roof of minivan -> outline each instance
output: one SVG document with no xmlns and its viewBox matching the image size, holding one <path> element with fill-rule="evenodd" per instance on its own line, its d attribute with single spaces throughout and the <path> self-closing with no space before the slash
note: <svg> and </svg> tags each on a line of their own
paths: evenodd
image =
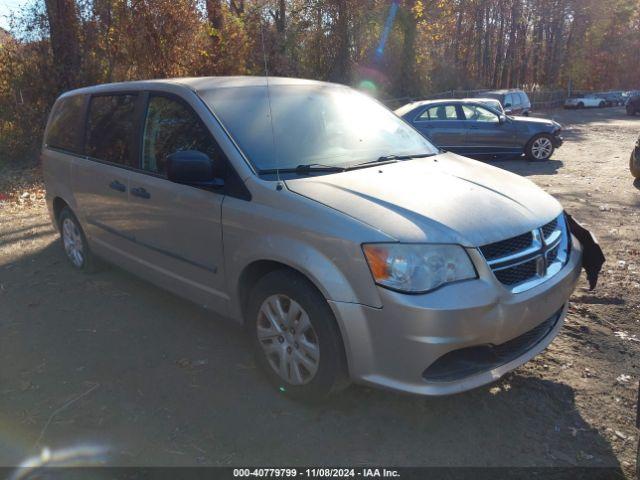
<svg viewBox="0 0 640 480">
<path fill-rule="evenodd" d="M 248 76 L 211 76 L 209 77 L 190 77 L 133 81 L 103 84 L 81 88 L 67 92 L 63 95 L 74 94 L 78 94 L 97 93 L 111 91 L 136 90 L 142 90 L 151 86 L 165 85 L 180 86 L 196 91 L 202 91 L 223 88 L 236 88 L 258 86 L 267 86 L 267 80 L 269 85 L 330 85 L 330 83 L 312 80 L 282 77 Z"/>
</svg>

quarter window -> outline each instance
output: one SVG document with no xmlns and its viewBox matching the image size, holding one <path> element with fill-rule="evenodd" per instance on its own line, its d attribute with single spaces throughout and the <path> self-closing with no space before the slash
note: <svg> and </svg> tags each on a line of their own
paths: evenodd
<svg viewBox="0 0 640 480">
<path fill-rule="evenodd" d="M 132 147 L 135 136 L 135 113 L 136 95 L 126 94 L 106 96 L 96 96 L 91 99 L 89 117 L 87 129 L 87 155 L 96 159 L 129 166 L 135 166 L 134 156 Z"/>
<path fill-rule="evenodd" d="M 462 105 L 462 109 L 466 119 L 473 121 L 489 123 L 495 123 L 499 122 L 499 117 L 487 109 L 481 106 L 477 105 Z"/>
<path fill-rule="evenodd" d="M 48 147 L 57 148 L 80 154 L 82 149 L 81 142 L 81 136 L 82 116 L 85 96 L 79 95 L 69 97 L 65 97 L 57 101 L 52 111 L 47 132 L 45 143 Z"/>
<path fill-rule="evenodd" d="M 440 121 L 453 120 L 458 120 L 457 111 L 455 105 L 438 105 L 426 109 L 418 118 L 420 120 Z"/>
<path fill-rule="evenodd" d="M 194 150 L 207 154 L 213 161 L 217 156 L 217 146 L 211 135 L 197 116 L 191 109 L 181 102 L 164 96 L 151 96 L 149 102 L 146 117 L 144 132 L 142 169 L 162 175 L 166 175 L 166 158 L 177 151 Z"/>
</svg>

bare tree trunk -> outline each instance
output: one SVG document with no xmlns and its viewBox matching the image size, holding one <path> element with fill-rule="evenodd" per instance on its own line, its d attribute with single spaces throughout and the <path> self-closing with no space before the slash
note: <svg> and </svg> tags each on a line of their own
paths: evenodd
<svg viewBox="0 0 640 480">
<path fill-rule="evenodd" d="M 79 39 L 79 23 L 76 5 L 74 0 L 45 0 L 45 3 L 49 25 L 50 39 L 53 56 L 53 62 L 58 76 L 57 81 L 60 90 L 68 90 L 78 86 L 78 79 L 81 61 Z"/>
<path fill-rule="evenodd" d="M 214 29 L 221 30 L 224 26 L 224 17 L 222 4 L 222 0 L 206 0 L 206 7 L 207 17 L 209 22 Z"/>
<path fill-rule="evenodd" d="M 334 26 L 333 36 L 335 40 L 336 48 L 336 52 L 330 74 L 330 79 L 335 82 L 348 83 L 350 79 L 350 68 L 348 10 L 347 0 L 336 0 L 336 16 Z"/>
</svg>

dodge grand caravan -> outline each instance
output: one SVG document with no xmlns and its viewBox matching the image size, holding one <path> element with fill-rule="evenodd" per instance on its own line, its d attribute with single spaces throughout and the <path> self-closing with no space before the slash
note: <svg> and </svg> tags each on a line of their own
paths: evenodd
<svg viewBox="0 0 640 480">
<path fill-rule="evenodd" d="M 492 382 L 542 351 L 558 333 L 581 268 L 581 245 L 570 235 L 561 205 L 531 182 L 514 174 L 450 153 L 442 153 L 405 122 L 367 96 L 341 85 L 283 78 L 220 77 L 131 82 L 83 88 L 63 94 L 54 105 L 45 134 L 42 152 L 49 210 L 71 264 L 79 270 L 91 271 L 97 256 L 244 325 L 259 363 L 275 386 L 297 398 L 317 399 L 354 382 L 425 395 L 452 394 Z"/>
</svg>

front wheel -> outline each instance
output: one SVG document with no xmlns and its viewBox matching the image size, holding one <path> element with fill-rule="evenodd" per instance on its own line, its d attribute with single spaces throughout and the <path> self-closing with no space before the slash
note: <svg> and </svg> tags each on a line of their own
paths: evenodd
<svg viewBox="0 0 640 480">
<path fill-rule="evenodd" d="M 631 155 L 630 160 L 630 171 L 634 178 L 640 179 L 640 159 L 637 154 L 635 150 Z"/>
<path fill-rule="evenodd" d="M 606 105 L 607 104 L 603 101 L 601 101 L 598 106 L 600 107 L 598 108 L 604 108 Z"/>
<path fill-rule="evenodd" d="M 525 148 L 525 152 L 527 159 L 535 161 L 546 161 L 551 157 L 554 151 L 554 146 L 551 137 L 546 134 L 540 134 L 535 136 L 530 140 Z"/>
<path fill-rule="evenodd" d="M 252 290 L 246 315 L 247 328 L 257 361 L 273 385 L 280 391 L 295 399 L 306 401 L 319 401 L 349 385 L 343 344 L 335 318 L 326 300 L 318 290 L 301 274 L 288 270 L 278 270 L 269 273 L 259 280 Z"/>
</svg>

